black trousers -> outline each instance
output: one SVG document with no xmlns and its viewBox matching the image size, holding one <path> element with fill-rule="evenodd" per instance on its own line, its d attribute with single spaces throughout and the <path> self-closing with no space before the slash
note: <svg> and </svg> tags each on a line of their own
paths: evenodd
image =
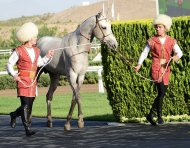
<svg viewBox="0 0 190 148">
<path fill-rule="evenodd" d="M 156 83 L 158 94 L 154 101 L 154 103 L 153 103 L 151 111 L 153 112 L 156 111 L 157 112 L 157 116 L 160 117 L 162 116 L 162 109 L 163 99 L 167 90 L 168 85 L 164 85 L 164 83 L 162 82 L 160 83 Z"/>
<path fill-rule="evenodd" d="M 15 116 L 17 117 L 21 116 L 22 111 L 23 113 L 24 108 L 27 108 L 29 111 L 29 113 L 31 116 L 33 104 L 35 97 L 30 97 L 20 96 L 20 98 L 21 106 L 17 108 L 15 112 L 14 113 Z"/>
</svg>

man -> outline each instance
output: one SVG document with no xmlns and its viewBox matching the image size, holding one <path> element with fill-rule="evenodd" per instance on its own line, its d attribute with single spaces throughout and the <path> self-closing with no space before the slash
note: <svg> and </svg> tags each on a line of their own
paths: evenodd
<svg viewBox="0 0 190 148">
<path fill-rule="evenodd" d="M 15 129 L 16 123 L 16 118 L 20 116 L 21 116 L 22 121 L 25 129 L 26 135 L 26 136 L 30 136 L 35 134 L 35 132 L 30 129 L 31 120 L 30 119 L 32 111 L 33 102 L 36 96 L 37 85 L 35 79 L 37 70 L 37 66 L 38 67 L 45 65 L 53 55 L 55 51 L 51 50 L 50 50 L 44 58 L 41 58 L 39 49 L 35 46 L 37 40 L 38 30 L 37 26 L 33 23 L 32 22 L 28 22 L 28 23 L 23 24 L 19 29 L 16 34 L 16 37 L 22 44 L 14 49 L 14 50 L 8 61 L 7 65 L 7 69 L 8 73 L 12 76 L 17 83 L 17 96 L 20 97 L 21 106 L 16 109 L 16 111 L 10 113 L 11 121 L 11 127 Z M 16 65 L 18 70 L 18 74 L 16 73 L 14 69 L 14 65 Z"/>
</svg>

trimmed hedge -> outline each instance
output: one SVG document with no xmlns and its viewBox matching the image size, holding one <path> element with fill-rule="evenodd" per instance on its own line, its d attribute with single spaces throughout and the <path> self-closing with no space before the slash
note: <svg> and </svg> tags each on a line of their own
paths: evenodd
<svg viewBox="0 0 190 148">
<path fill-rule="evenodd" d="M 122 54 L 125 58 L 131 62 L 133 66 L 136 66 L 140 55 L 145 46 L 146 42 L 149 38 L 155 34 L 155 32 L 152 24 L 152 20 L 145 20 L 122 22 L 117 22 L 112 24 L 112 28 L 113 32 L 117 39 L 119 46 L 116 52 L 111 50 L 107 48 L 107 46 L 102 45 L 102 62 L 104 71 L 104 75 L 103 75 L 108 95 L 108 99 L 112 108 L 114 115 L 118 121 L 123 122 L 123 119 L 132 118 L 139 118 L 143 117 L 148 113 L 157 94 L 156 87 L 152 82 L 144 80 L 135 73 L 133 67 L 122 58 L 120 54 Z M 173 18 L 173 25 L 169 34 L 171 36 L 177 39 L 178 43 L 182 50 L 184 55 L 178 64 L 171 62 L 171 71 L 170 84 L 168 88 L 167 93 L 164 99 L 163 106 L 163 115 L 176 115 L 189 114 L 190 108 L 190 90 L 189 86 L 190 70 L 190 27 L 190 15 L 185 17 L 179 17 Z M 151 55 L 149 54 L 148 58 L 144 62 L 142 67 L 139 72 L 145 77 L 150 78 Z"/>
</svg>

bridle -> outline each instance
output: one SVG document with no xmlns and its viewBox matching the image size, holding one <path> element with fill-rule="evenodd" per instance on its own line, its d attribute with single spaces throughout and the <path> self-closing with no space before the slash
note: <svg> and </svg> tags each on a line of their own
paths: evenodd
<svg viewBox="0 0 190 148">
<path fill-rule="evenodd" d="M 97 27 L 99 27 L 99 28 L 101 32 L 103 37 L 101 38 L 102 37 L 97 37 L 96 35 L 96 39 L 97 38 L 101 41 L 105 40 L 103 39 L 110 35 L 113 34 L 112 32 L 107 34 L 106 36 L 99 23 L 99 22 L 103 20 L 107 20 L 107 18 L 105 17 L 99 20 L 97 14 L 96 16 L 96 24 L 93 30 Z"/>
<path fill-rule="evenodd" d="M 94 31 L 94 30 L 97 26 L 99 28 L 101 32 L 103 37 L 98 37 L 96 35 L 96 38 L 98 38 L 102 43 L 104 39 L 105 38 L 110 35 L 113 34 L 112 32 L 107 34 L 105 34 L 100 25 L 99 22 L 103 20 L 107 20 L 107 18 L 105 17 L 101 19 L 98 19 L 98 15 L 96 15 L 96 24 L 92 31 Z M 79 31 L 81 35 L 82 36 L 88 40 L 91 40 L 91 36 L 88 37 L 83 34 L 80 29 L 79 27 Z"/>
</svg>

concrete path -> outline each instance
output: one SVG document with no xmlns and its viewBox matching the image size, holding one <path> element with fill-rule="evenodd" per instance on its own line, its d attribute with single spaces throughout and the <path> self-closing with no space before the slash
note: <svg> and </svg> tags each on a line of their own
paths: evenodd
<svg viewBox="0 0 190 148">
<path fill-rule="evenodd" d="M 130 123 L 126 124 L 114 123 L 91 121 L 85 121 L 85 127 L 82 129 L 77 128 L 77 121 L 73 120 L 72 123 L 72 127 L 71 131 L 64 131 L 63 125 L 64 127 L 65 120 L 61 119 L 53 119 L 53 128 L 46 128 L 46 118 L 33 118 L 32 129 L 37 132 L 34 136 L 30 137 L 26 137 L 24 131 L 20 118 L 18 118 L 16 128 L 12 129 L 9 125 L 10 120 L 9 116 L 4 115 L 0 115 L 0 148 L 33 148 L 37 147 L 44 148 L 104 148 L 116 148 L 114 147 L 123 148 L 161 148 L 190 148 L 190 123 L 168 123 L 161 126 L 153 127 L 148 124 L 142 124 Z"/>
</svg>

